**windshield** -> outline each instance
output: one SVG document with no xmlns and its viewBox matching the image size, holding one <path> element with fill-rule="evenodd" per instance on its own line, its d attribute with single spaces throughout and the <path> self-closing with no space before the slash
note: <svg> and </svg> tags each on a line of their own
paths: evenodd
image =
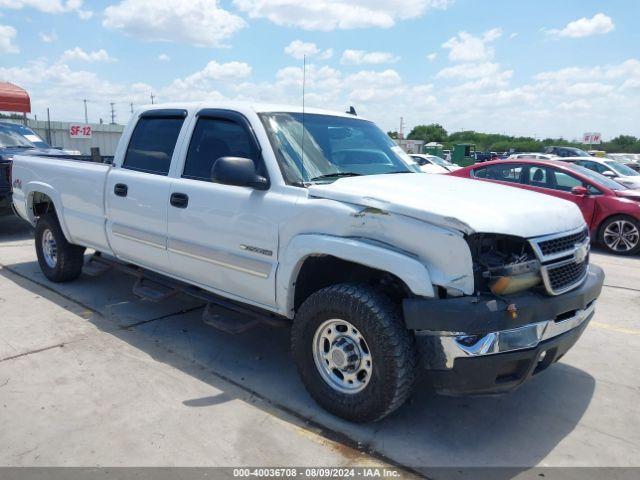
<svg viewBox="0 0 640 480">
<path fill-rule="evenodd" d="M 267 132 L 285 180 L 289 184 L 298 185 L 310 183 L 333 181 L 341 176 L 372 175 L 391 173 L 407 173 L 419 171 L 413 160 L 383 132 L 371 122 L 359 119 L 316 114 L 304 114 L 304 129 L 302 128 L 302 113 L 260 113 L 261 120 Z M 304 157 L 301 156 L 304 146 Z"/>
<path fill-rule="evenodd" d="M 572 170 L 586 177 L 597 185 L 603 186 L 612 190 L 626 190 L 626 187 L 614 181 L 603 175 L 594 171 L 578 165 L 571 163 L 567 163 L 567 166 Z"/>
<path fill-rule="evenodd" d="M 605 161 L 604 163 L 610 168 L 620 175 L 627 176 L 640 176 L 640 174 L 629 167 L 623 164 L 619 163 L 615 161 Z"/>
<path fill-rule="evenodd" d="M 32 148 L 37 147 L 44 148 L 48 148 L 48 145 L 32 130 L 22 125 L 16 124 L 9 124 L 5 123 L 0 125 L 0 148 Z"/>
<path fill-rule="evenodd" d="M 429 159 L 433 162 L 440 166 L 446 167 L 454 165 L 450 162 L 440 157 L 433 155 L 435 156 L 429 156 Z"/>
</svg>

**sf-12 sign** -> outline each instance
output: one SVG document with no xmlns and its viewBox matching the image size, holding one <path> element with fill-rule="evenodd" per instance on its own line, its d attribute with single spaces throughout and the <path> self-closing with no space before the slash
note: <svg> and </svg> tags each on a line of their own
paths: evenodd
<svg viewBox="0 0 640 480">
<path fill-rule="evenodd" d="M 70 138 L 75 138 L 88 139 L 92 138 L 92 129 L 91 125 L 85 124 L 71 124 L 69 127 L 69 132 Z"/>
<path fill-rule="evenodd" d="M 597 144 L 601 144 L 601 133 L 595 132 L 588 132 L 583 134 L 583 144 L 591 144 L 589 145 Z"/>
</svg>

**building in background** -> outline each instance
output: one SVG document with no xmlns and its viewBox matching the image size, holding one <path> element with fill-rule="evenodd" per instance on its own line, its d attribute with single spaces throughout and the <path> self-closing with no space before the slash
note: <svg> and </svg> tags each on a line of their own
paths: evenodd
<svg viewBox="0 0 640 480">
<path fill-rule="evenodd" d="M 52 146 L 66 150 L 77 151 L 84 155 L 90 155 L 92 147 L 100 147 L 100 155 L 113 156 L 125 126 L 116 124 L 87 124 L 76 122 L 47 121 L 28 119 L 24 121 L 20 119 L 2 119 L 2 121 L 24 124 L 36 132 Z"/>
<path fill-rule="evenodd" d="M 423 147 L 425 143 L 423 140 L 415 140 L 399 139 L 395 139 L 395 141 L 406 153 L 413 154 L 419 154 L 423 152 Z"/>
</svg>

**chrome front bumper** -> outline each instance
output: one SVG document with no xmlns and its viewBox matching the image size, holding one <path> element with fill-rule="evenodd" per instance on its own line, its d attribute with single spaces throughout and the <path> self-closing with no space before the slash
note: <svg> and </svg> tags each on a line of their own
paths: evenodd
<svg viewBox="0 0 640 480">
<path fill-rule="evenodd" d="M 444 357 L 444 368 L 452 369 L 457 358 L 478 357 L 523 350 L 537 347 L 540 343 L 558 336 L 578 327 L 593 315 L 595 308 L 595 300 L 584 309 L 576 311 L 573 316 L 560 320 L 548 320 L 522 326 L 517 328 L 492 332 L 481 335 L 469 335 L 460 333 L 444 332 L 431 332 L 421 331 L 421 335 L 430 336 L 440 343 Z"/>
</svg>

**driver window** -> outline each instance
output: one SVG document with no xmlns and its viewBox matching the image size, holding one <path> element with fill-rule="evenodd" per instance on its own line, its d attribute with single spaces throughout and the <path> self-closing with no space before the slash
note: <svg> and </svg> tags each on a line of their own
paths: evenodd
<svg viewBox="0 0 640 480">
<path fill-rule="evenodd" d="M 555 189 L 560 191 L 571 192 L 572 188 L 578 186 L 585 186 L 582 181 L 566 173 L 558 171 L 553 171 L 555 178 Z"/>
<path fill-rule="evenodd" d="M 182 177 L 196 180 L 211 181 L 211 169 L 218 158 L 227 156 L 248 158 L 254 161 L 258 170 L 258 154 L 248 133 L 244 127 L 233 121 L 224 119 L 200 118 L 195 126 L 190 143 Z"/>
</svg>

